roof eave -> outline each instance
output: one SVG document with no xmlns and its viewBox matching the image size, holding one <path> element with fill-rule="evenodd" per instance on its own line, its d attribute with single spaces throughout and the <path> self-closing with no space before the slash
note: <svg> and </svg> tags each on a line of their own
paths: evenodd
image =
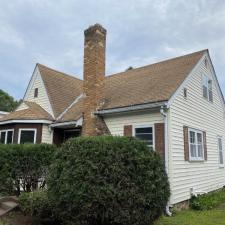
<svg viewBox="0 0 225 225">
<path fill-rule="evenodd" d="M 39 123 L 44 124 L 51 124 L 52 122 L 51 120 L 45 119 L 10 119 L 8 120 L 0 121 L 0 125 L 12 124 L 13 123 L 28 123 L 30 124 L 34 123 L 35 124 Z"/>
<path fill-rule="evenodd" d="M 123 107 L 119 107 L 115 108 L 107 109 L 100 110 L 95 112 L 96 115 L 106 115 L 122 113 L 138 111 L 149 110 L 153 110 L 158 109 L 167 104 L 167 101 L 161 101 L 159 102 L 147 103 L 143 104 L 127 106 Z"/>
</svg>

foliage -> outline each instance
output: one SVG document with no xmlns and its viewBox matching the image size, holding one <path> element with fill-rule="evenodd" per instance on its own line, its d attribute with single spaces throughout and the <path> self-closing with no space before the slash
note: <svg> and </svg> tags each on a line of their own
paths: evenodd
<svg viewBox="0 0 225 225">
<path fill-rule="evenodd" d="M 22 193 L 19 198 L 20 207 L 23 213 L 30 216 L 38 218 L 41 222 L 43 224 L 57 224 L 57 222 L 54 218 L 52 211 L 53 205 L 52 207 L 51 203 L 48 198 L 46 190 L 38 190 L 40 191 L 36 191 L 28 193 Z"/>
<path fill-rule="evenodd" d="M 44 144 L 33 144 L 15 145 L 12 144 L 8 145 L 0 145 L 0 193 L 6 193 L 10 194 L 16 191 L 19 195 L 21 186 L 24 191 L 28 192 L 37 188 L 37 182 L 40 181 L 39 185 L 44 188 L 45 184 L 45 178 L 48 171 L 48 167 L 52 160 L 53 154 L 56 148 L 52 145 Z M 40 178 L 44 178 L 41 183 Z"/>
<path fill-rule="evenodd" d="M 105 225 L 109 224 L 114 225 L 125 224 L 129 225 L 144 224 L 148 224 L 156 218 L 160 216 L 166 205 L 170 193 L 167 176 L 164 170 L 164 166 L 157 153 L 151 150 L 142 142 L 135 139 L 125 137 L 99 136 L 97 137 L 81 137 L 69 140 L 56 153 L 54 162 L 50 169 L 48 183 L 48 193 L 49 197 L 54 204 L 55 213 L 62 219 L 65 224 L 100 225 Z"/>
<path fill-rule="evenodd" d="M 225 188 L 222 189 L 218 191 L 202 195 L 200 195 L 197 197 L 192 197 L 191 202 L 191 208 L 197 210 L 207 210 L 215 208 L 217 206 L 223 202 L 225 202 Z"/>
<path fill-rule="evenodd" d="M 13 97 L 12 97 L 8 94 L 2 90 L 0 88 L 0 111 L 4 111 L 8 112 L 12 111 L 18 106 L 19 102 L 15 101 Z"/>
</svg>

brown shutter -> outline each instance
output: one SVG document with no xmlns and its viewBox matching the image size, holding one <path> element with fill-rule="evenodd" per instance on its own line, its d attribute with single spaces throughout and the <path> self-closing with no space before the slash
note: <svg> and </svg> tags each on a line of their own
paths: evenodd
<svg viewBox="0 0 225 225">
<path fill-rule="evenodd" d="M 165 160 L 165 136 L 164 123 L 156 123 L 155 126 L 155 149 L 159 154 L 161 157 L 161 159 Z"/>
<path fill-rule="evenodd" d="M 124 136 L 131 137 L 132 137 L 132 125 L 125 125 L 124 128 Z"/>
<path fill-rule="evenodd" d="M 207 160 L 207 144 L 206 133 L 204 130 L 203 134 L 203 138 L 204 150 L 204 159 Z"/>
<path fill-rule="evenodd" d="M 189 161 L 189 141 L 188 128 L 189 127 L 185 126 L 183 128 L 184 144 L 184 157 L 185 161 Z"/>
</svg>

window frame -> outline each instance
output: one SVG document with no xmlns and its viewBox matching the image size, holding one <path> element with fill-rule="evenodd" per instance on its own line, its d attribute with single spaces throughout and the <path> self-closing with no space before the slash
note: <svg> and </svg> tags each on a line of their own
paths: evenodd
<svg viewBox="0 0 225 225">
<path fill-rule="evenodd" d="M 207 100 L 209 102 L 213 103 L 213 83 L 212 79 L 211 79 L 205 74 L 203 74 L 202 79 L 202 92 L 203 98 Z M 206 87 L 207 91 L 207 97 L 204 96 L 204 87 Z M 212 98 L 210 101 L 210 91 L 212 94 Z"/>
<path fill-rule="evenodd" d="M 224 166 L 224 156 L 223 141 L 223 137 L 218 135 L 217 138 L 218 153 L 218 157 L 219 167 L 223 168 Z M 219 139 L 221 140 L 222 150 L 223 162 L 221 165 L 220 160 L 220 152 Z"/>
<path fill-rule="evenodd" d="M 1 137 L 1 133 L 4 132 L 6 133 L 5 138 L 5 139 L 4 143 L 1 144 L 12 144 L 14 139 L 14 129 L 6 129 L 4 130 L 0 130 L 0 139 Z M 8 138 L 8 132 L 9 132 L 12 131 L 12 142 L 10 143 L 6 143 Z"/>
<path fill-rule="evenodd" d="M 20 128 L 18 132 L 18 144 L 20 144 L 21 140 L 21 132 L 24 131 L 34 131 L 34 137 L 33 144 L 36 144 L 37 136 L 37 129 L 35 128 Z"/>
<path fill-rule="evenodd" d="M 188 137 L 189 153 L 189 161 L 193 161 L 200 162 L 204 161 L 205 158 L 204 153 L 205 155 L 204 150 L 205 152 L 204 142 L 203 131 L 197 129 L 189 128 L 188 129 Z M 199 156 L 193 157 L 192 158 L 191 151 L 191 147 L 190 136 L 190 132 L 194 132 L 195 134 L 195 139 L 196 153 L 198 153 L 198 139 L 197 134 L 201 134 L 202 140 L 202 157 L 197 157 Z"/>
<path fill-rule="evenodd" d="M 149 147 L 153 148 L 154 151 L 155 149 L 155 133 L 154 124 L 139 124 L 131 126 L 133 127 L 132 130 L 132 136 L 136 138 L 136 129 L 139 128 L 152 128 L 152 143 L 154 144 L 150 145 L 146 145 Z"/>
</svg>

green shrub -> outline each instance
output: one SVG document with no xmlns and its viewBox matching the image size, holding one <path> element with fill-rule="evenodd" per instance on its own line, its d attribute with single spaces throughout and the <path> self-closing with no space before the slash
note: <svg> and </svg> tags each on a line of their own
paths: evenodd
<svg viewBox="0 0 225 225">
<path fill-rule="evenodd" d="M 17 190 L 18 195 L 20 192 L 19 182 L 22 186 L 23 190 L 28 192 L 37 188 L 37 181 L 41 178 L 46 177 L 48 169 L 48 167 L 52 160 L 55 149 L 54 145 L 42 144 L 31 144 L 17 145 L 12 144 L 10 145 L 0 145 L 0 193 L 6 193 L 11 194 Z M 45 182 L 43 179 L 41 186 L 45 186 Z"/>
<path fill-rule="evenodd" d="M 200 195 L 197 197 L 192 197 L 192 198 L 190 202 L 191 208 L 197 210 L 209 210 L 214 208 L 220 204 L 224 203 L 225 201 L 225 190 L 224 188 L 218 191 L 202 195 Z"/>
<path fill-rule="evenodd" d="M 63 220 L 64 224 L 103 225 L 109 224 L 114 225 L 124 224 L 129 225 L 134 225 L 139 224 L 148 225 L 160 215 L 165 208 L 170 193 L 167 176 L 164 169 L 164 166 L 157 153 L 151 150 L 142 142 L 132 138 L 105 136 L 99 137 L 83 137 L 72 139 L 63 145 L 56 153 L 54 162 L 50 169 L 48 184 L 48 193 L 49 197 L 54 204 L 55 213 Z"/>
<path fill-rule="evenodd" d="M 52 211 L 52 206 L 48 198 L 46 190 L 42 190 L 40 191 L 36 191 L 28 193 L 22 193 L 19 198 L 20 207 L 24 214 L 34 217 L 35 217 L 43 224 L 57 224 L 56 220 L 54 218 Z"/>
</svg>

